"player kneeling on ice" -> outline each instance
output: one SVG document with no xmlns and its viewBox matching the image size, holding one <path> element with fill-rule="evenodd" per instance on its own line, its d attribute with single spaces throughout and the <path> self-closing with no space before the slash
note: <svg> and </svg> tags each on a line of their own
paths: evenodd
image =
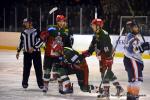
<svg viewBox="0 0 150 100">
<path fill-rule="evenodd" d="M 85 92 L 89 92 L 90 86 L 89 84 L 88 86 L 88 81 L 89 71 L 88 66 L 86 62 L 85 58 L 76 51 L 71 48 L 67 47 L 64 47 L 63 50 L 63 54 L 60 58 L 59 56 L 60 63 L 60 67 L 56 67 L 56 71 L 58 74 L 59 91 L 59 93 L 64 94 L 72 93 L 73 91 L 73 84 L 71 84 L 70 80 L 68 76 L 68 75 L 75 74 L 76 74 L 81 91 Z M 56 46 L 57 48 L 57 50 L 61 49 L 59 47 L 61 46 Z"/>
<path fill-rule="evenodd" d="M 117 90 L 116 96 L 117 95 L 119 96 L 122 91 L 123 93 L 123 88 L 122 88 L 117 80 L 117 78 L 112 71 L 113 58 L 112 53 L 113 55 L 113 47 L 111 43 L 111 40 L 108 33 L 104 30 L 102 29 L 103 25 L 103 23 L 102 19 L 93 19 L 91 23 L 91 26 L 93 30 L 95 33 L 92 40 L 88 50 L 87 50 L 82 53 L 83 55 L 83 56 L 87 57 L 91 55 L 95 50 L 96 54 L 96 55 L 99 61 L 100 67 L 101 76 L 103 81 L 102 80 L 103 85 L 103 89 L 102 90 L 104 90 L 100 92 L 100 97 L 109 97 L 110 93 L 109 95 L 109 89 L 110 87 L 109 82 L 111 81 L 116 88 Z M 100 90 L 101 90 L 101 86 L 100 88 L 99 86 Z M 106 75 L 105 73 L 106 70 Z"/>
<path fill-rule="evenodd" d="M 71 48 L 67 47 L 64 47 L 63 50 L 63 54 L 60 58 L 59 56 L 59 68 L 58 66 L 54 66 L 56 67 L 56 70 L 55 70 L 58 74 L 59 91 L 59 93 L 64 94 L 73 93 L 73 84 L 71 84 L 70 80 L 68 76 L 68 75 L 75 74 L 76 74 L 80 88 L 83 92 L 89 92 L 90 86 L 89 84 L 88 86 L 88 81 L 89 71 L 85 58 L 76 51 Z M 62 50 L 62 47 L 58 45 L 56 45 L 54 50 Z"/>
<path fill-rule="evenodd" d="M 140 34 L 140 29 L 136 21 L 128 21 L 127 24 L 128 25 L 130 30 L 127 35 L 125 39 L 125 54 L 123 62 L 124 62 L 125 70 L 127 71 L 128 77 L 128 81 L 129 83 L 127 89 L 127 100 L 139 100 L 139 94 L 140 86 L 143 81 L 143 75 L 142 73 L 144 66 L 141 55 L 145 50 L 150 50 L 150 43 L 148 42 L 146 42 L 142 43 L 138 38 L 138 37 Z"/>
<path fill-rule="evenodd" d="M 64 50 L 62 59 L 63 63 L 63 67 L 65 68 L 66 72 L 67 73 L 63 73 L 68 75 L 75 74 L 76 74 L 78 81 L 78 83 L 80 87 L 81 91 L 85 92 L 89 92 L 91 90 L 89 90 L 91 85 L 88 84 L 89 71 L 87 63 L 84 57 L 76 51 L 71 48 L 65 47 L 64 46 Z"/>
</svg>

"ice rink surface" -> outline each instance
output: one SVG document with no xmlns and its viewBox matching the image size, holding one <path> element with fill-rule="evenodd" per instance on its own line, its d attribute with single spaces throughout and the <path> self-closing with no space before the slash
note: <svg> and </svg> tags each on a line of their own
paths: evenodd
<svg viewBox="0 0 150 100">
<path fill-rule="evenodd" d="M 56 83 L 50 83 L 49 86 L 49 90 L 47 94 L 45 95 L 41 92 L 43 91 L 39 89 L 37 85 L 35 75 L 33 65 L 32 67 L 29 80 L 29 86 L 27 90 L 24 90 L 21 85 L 22 78 L 23 62 L 23 57 L 22 52 L 18 61 L 15 57 L 16 52 L 14 51 L 8 51 L 0 50 L 0 100 L 96 100 L 97 93 L 87 93 L 81 92 L 77 83 L 76 77 L 75 75 L 71 75 L 69 76 L 71 80 L 74 84 L 74 93 L 71 95 L 60 95 L 58 92 L 58 84 Z M 141 95 L 140 100 L 150 100 L 150 59 L 148 60 L 144 59 L 144 65 L 145 65 L 143 73 L 144 79 L 144 83 L 143 83 L 141 88 L 140 95 Z M 89 67 L 89 78 L 90 84 L 99 85 L 99 84 L 101 80 L 99 70 L 98 62 L 96 58 L 96 57 L 93 56 L 86 59 L 88 63 Z M 124 69 L 123 60 L 122 58 L 116 58 L 114 59 L 113 70 L 114 72 L 118 78 L 118 80 L 126 91 L 127 81 L 127 75 Z M 112 95 L 116 92 L 114 87 L 111 84 L 111 96 L 110 100 L 125 100 L 126 98 L 126 96 L 121 96 L 123 97 L 118 98 Z"/>
</svg>

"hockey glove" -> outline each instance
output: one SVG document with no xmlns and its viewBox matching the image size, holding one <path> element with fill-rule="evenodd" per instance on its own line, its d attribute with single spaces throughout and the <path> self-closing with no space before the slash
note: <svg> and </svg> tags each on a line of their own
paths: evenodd
<svg viewBox="0 0 150 100">
<path fill-rule="evenodd" d="M 40 37 L 42 41 L 46 41 L 46 38 L 49 36 L 47 31 L 44 31 L 40 33 Z"/>
<path fill-rule="evenodd" d="M 149 42 L 145 42 L 142 44 L 137 48 L 140 52 L 141 53 L 142 53 L 147 50 L 150 50 L 150 43 Z"/>
<path fill-rule="evenodd" d="M 16 59 L 19 59 L 19 52 L 17 52 L 16 57 Z"/>
</svg>

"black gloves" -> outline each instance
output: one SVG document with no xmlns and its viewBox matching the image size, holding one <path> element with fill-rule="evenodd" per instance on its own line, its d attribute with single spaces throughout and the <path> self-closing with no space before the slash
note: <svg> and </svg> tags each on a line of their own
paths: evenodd
<svg viewBox="0 0 150 100">
<path fill-rule="evenodd" d="M 150 43 L 148 42 L 143 42 L 145 43 L 141 44 L 142 45 L 138 47 L 138 48 L 140 52 L 141 53 L 142 53 L 147 50 L 150 50 Z"/>
</svg>

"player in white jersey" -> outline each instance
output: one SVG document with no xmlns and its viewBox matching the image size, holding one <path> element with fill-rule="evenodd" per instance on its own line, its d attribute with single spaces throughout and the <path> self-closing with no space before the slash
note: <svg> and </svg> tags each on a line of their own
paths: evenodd
<svg viewBox="0 0 150 100">
<path fill-rule="evenodd" d="M 130 27 L 129 26 L 130 30 L 127 35 L 125 39 L 125 54 L 123 62 L 124 62 L 125 70 L 127 71 L 128 79 L 129 85 L 128 83 L 127 92 L 127 100 L 139 100 L 139 94 L 140 86 L 143 81 L 143 75 L 142 73 L 144 66 L 141 55 L 142 55 L 142 54 L 145 50 L 149 50 L 150 48 L 150 43 L 148 42 L 144 42 L 140 41 L 140 38 L 139 40 L 138 35 L 140 35 L 140 29 L 136 21 L 128 21 L 128 23 L 127 23 Z"/>
</svg>

